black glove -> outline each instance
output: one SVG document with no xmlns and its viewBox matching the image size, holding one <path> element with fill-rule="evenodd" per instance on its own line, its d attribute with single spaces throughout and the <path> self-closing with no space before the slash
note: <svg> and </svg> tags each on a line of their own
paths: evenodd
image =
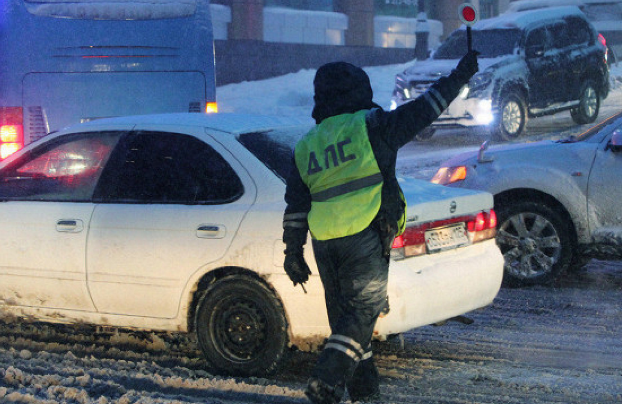
<svg viewBox="0 0 622 404">
<path fill-rule="evenodd" d="M 304 259 L 302 251 L 290 252 L 289 253 L 286 249 L 285 253 L 284 268 L 287 274 L 292 281 L 295 287 L 298 283 L 303 284 L 309 279 L 311 272 L 307 264 Z"/>
<path fill-rule="evenodd" d="M 454 72 L 457 77 L 465 83 L 467 83 L 473 75 L 478 72 L 479 68 L 477 58 L 479 51 L 471 50 L 460 60 Z"/>
</svg>

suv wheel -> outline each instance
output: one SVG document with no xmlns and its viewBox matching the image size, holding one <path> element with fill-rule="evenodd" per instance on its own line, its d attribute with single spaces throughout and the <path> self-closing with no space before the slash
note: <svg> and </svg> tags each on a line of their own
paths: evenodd
<svg viewBox="0 0 622 404">
<path fill-rule="evenodd" d="M 580 92 L 579 105 L 577 108 L 571 110 L 571 116 L 574 122 L 578 124 L 586 124 L 594 122 L 598 116 L 600 104 L 600 97 L 596 88 L 596 87 L 592 81 L 586 81 L 581 88 Z"/>
<path fill-rule="evenodd" d="M 520 201 L 508 205 L 500 206 L 497 212 L 499 219 L 499 225 L 496 240 L 505 260 L 504 269 L 504 285 L 509 286 L 521 286 L 541 284 L 546 284 L 557 278 L 562 271 L 568 266 L 572 258 L 572 244 L 569 227 L 564 221 L 559 213 L 544 203 L 535 201 Z"/>
<path fill-rule="evenodd" d="M 510 92 L 501 99 L 499 106 L 499 112 L 495 121 L 496 123 L 493 129 L 493 136 L 501 140 L 508 141 L 513 140 L 522 135 L 525 129 L 527 121 L 527 111 L 526 104 L 522 96 L 514 92 Z"/>
</svg>

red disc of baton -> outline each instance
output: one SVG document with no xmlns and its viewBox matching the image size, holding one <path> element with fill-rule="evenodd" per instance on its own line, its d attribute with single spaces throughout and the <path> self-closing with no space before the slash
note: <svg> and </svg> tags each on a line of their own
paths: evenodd
<svg viewBox="0 0 622 404">
<path fill-rule="evenodd" d="M 474 24 L 478 19 L 478 15 L 477 11 L 472 4 L 466 3 L 459 6 L 459 18 L 465 25 L 470 26 Z"/>
</svg>

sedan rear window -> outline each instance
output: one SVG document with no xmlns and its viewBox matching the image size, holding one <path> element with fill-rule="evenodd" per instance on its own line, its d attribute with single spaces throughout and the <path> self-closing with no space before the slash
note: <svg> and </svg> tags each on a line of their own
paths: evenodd
<svg viewBox="0 0 622 404">
<path fill-rule="evenodd" d="M 310 126 L 301 126 L 261 132 L 245 133 L 238 136 L 238 141 L 252 153 L 265 165 L 284 181 L 287 177 L 293 165 L 292 154 L 296 144 L 309 130 Z"/>
</svg>

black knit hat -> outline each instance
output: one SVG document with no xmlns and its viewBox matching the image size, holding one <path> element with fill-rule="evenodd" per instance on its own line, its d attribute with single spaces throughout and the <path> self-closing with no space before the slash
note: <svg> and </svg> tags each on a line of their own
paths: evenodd
<svg viewBox="0 0 622 404">
<path fill-rule="evenodd" d="M 353 113 L 363 109 L 381 108 L 373 102 L 373 93 L 368 75 L 360 68 L 346 62 L 333 62 L 324 65 L 319 68 L 314 79 L 314 87 L 315 93 L 314 97 L 315 105 L 312 116 L 318 124 L 329 117 L 346 113 Z"/>
</svg>

